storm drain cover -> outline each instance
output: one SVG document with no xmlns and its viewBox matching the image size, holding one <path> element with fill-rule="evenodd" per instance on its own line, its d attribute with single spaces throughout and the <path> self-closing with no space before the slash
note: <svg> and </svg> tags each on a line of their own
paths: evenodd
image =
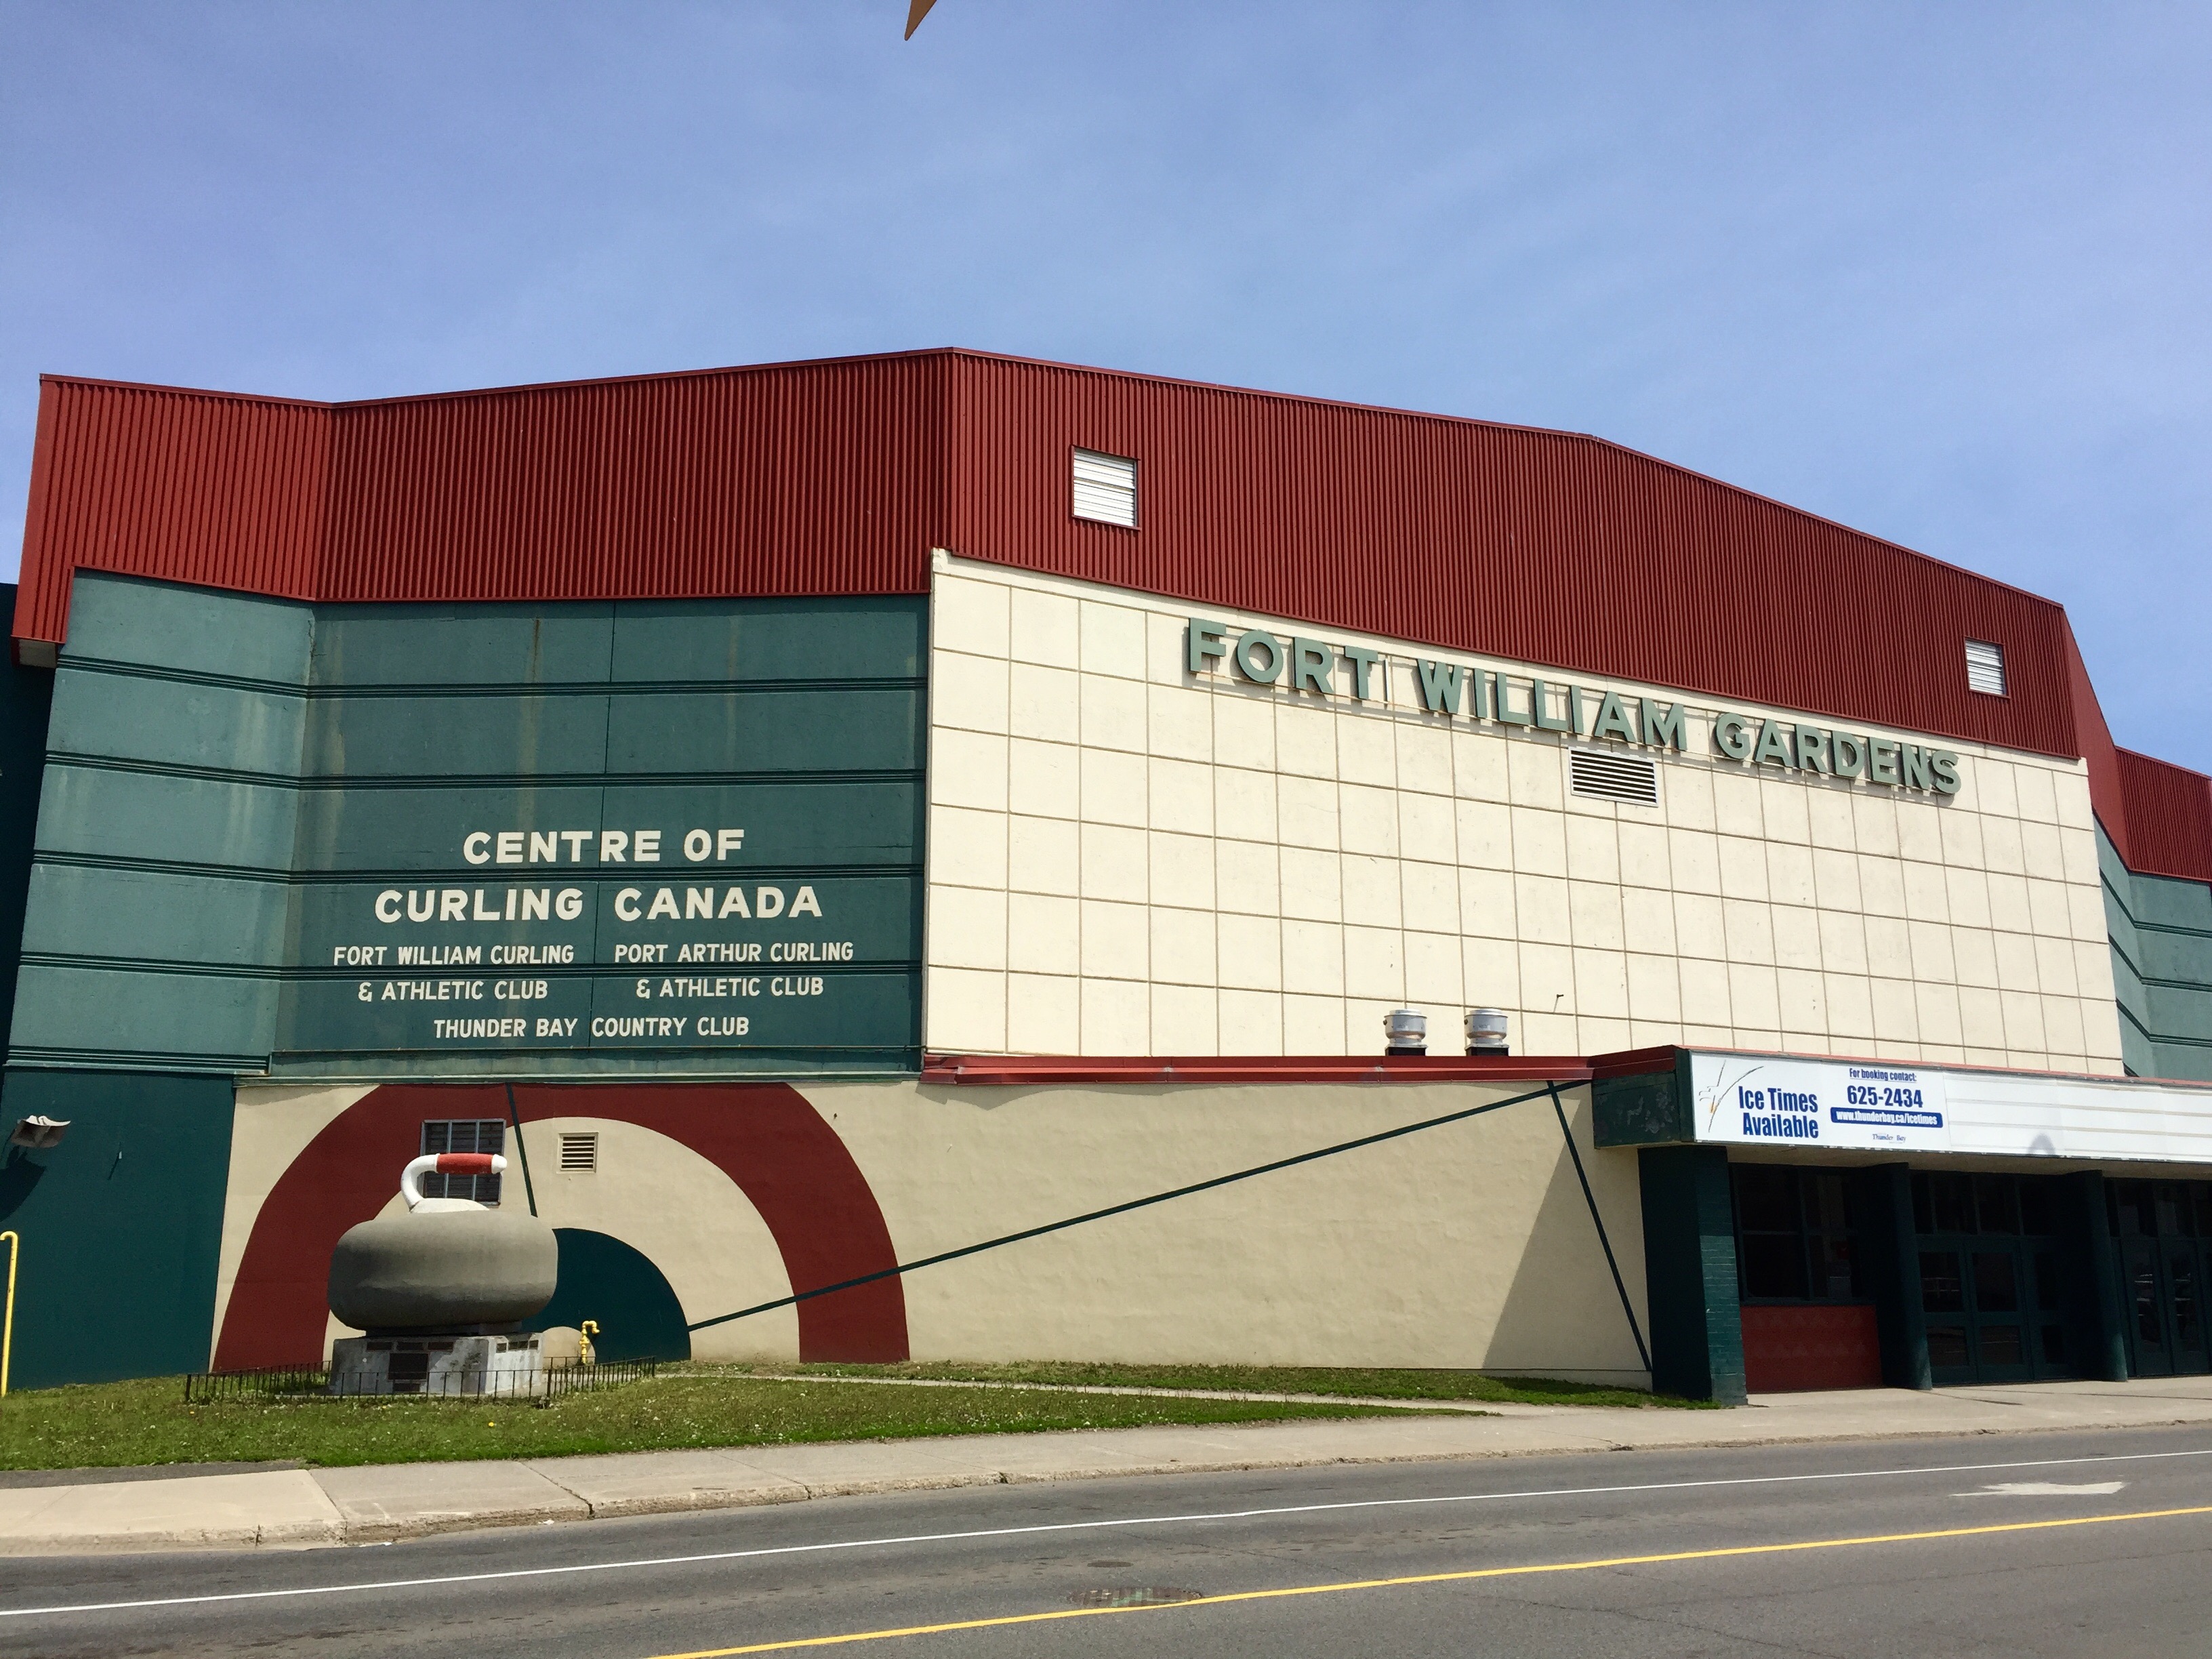
<svg viewBox="0 0 2212 1659">
<path fill-rule="evenodd" d="M 1135 1607 L 1169 1605 L 1203 1599 L 1206 1592 L 1194 1589 L 1157 1586 L 1127 1586 L 1079 1591 L 1072 1599 L 1078 1607 L 1110 1608 Z"/>
</svg>

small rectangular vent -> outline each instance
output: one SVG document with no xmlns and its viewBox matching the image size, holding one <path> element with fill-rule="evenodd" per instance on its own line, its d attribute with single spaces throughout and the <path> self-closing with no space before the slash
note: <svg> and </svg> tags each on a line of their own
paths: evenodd
<svg viewBox="0 0 2212 1659">
<path fill-rule="evenodd" d="M 503 1154 L 507 1123 L 500 1120 L 423 1121 L 421 1130 L 420 1152 L 426 1156 L 450 1153 Z M 468 1200 L 491 1206 L 500 1203 L 503 1177 L 496 1174 L 482 1176 L 445 1176 L 431 1173 L 421 1177 L 420 1187 L 424 1197 Z"/>
<path fill-rule="evenodd" d="M 1968 686 L 1972 691 L 2001 696 L 2006 696 L 2006 681 L 2002 647 L 1998 644 L 1969 640 L 1964 644 Z"/>
<path fill-rule="evenodd" d="M 562 1133 L 560 1136 L 559 1167 L 562 1172 L 594 1172 L 597 1167 L 598 1133 Z"/>
<path fill-rule="evenodd" d="M 1657 805 L 1659 799 L 1658 769 L 1655 762 L 1639 757 L 1588 750 L 1574 750 L 1569 756 L 1571 792 L 1580 796 L 1644 805 Z"/>
<path fill-rule="evenodd" d="M 1073 509 L 1074 517 L 1133 529 L 1137 526 L 1136 462 L 1133 459 L 1077 448 L 1073 459 Z"/>
</svg>

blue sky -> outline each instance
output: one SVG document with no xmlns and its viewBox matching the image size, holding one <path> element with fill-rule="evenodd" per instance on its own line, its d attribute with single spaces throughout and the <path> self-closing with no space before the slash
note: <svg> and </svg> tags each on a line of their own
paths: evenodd
<svg viewBox="0 0 2212 1659">
<path fill-rule="evenodd" d="M 700 4 L 139 4 L 0 0 L 0 568 L 16 563 L 40 370 L 332 399 L 950 343 L 1596 433 L 2056 598 L 2067 605 L 2120 742 L 2212 770 L 2212 8 L 2179 6 L 1518 5 L 942 0 L 912 42 L 901 42 L 905 0 Z"/>
</svg>

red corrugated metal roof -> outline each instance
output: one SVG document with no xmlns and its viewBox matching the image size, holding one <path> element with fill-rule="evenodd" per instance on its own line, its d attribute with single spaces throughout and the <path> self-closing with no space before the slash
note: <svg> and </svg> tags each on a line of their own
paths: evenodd
<svg viewBox="0 0 2212 1659">
<path fill-rule="evenodd" d="M 73 572 L 82 568 L 320 600 L 668 598 L 926 590 L 931 549 L 1217 605 L 2046 754 L 2087 757 L 2098 813 L 2128 856 L 2130 799 L 2062 610 L 2054 603 L 1595 438 L 959 351 L 931 351 L 328 405 L 49 376 L 43 383 L 15 638 L 62 641 Z M 1079 446 L 1139 459 L 1142 527 L 1133 532 L 1071 517 L 1067 454 Z M 2196 866 L 2188 791 L 2143 785 L 2162 857 Z M 1967 636 L 2003 646 L 2010 695 L 1996 699 L 1966 690 L 1962 647 Z"/>
<path fill-rule="evenodd" d="M 2212 777 L 2121 748 L 2115 752 L 2129 842 L 2122 857 L 2133 871 L 2212 883 Z"/>
</svg>

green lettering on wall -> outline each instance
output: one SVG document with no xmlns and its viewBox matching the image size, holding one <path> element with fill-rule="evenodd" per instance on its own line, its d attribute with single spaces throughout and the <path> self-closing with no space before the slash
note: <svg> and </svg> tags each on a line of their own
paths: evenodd
<svg viewBox="0 0 2212 1659">
<path fill-rule="evenodd" d="M 1686 707 L 1679 703 L 1669 706 L 1662 704 L 1649 697 L 1640 699 L 1643 744 L 1647 746 L 1672 747 L 1678 750 L 1686 750 Z"/>
<path fill-rule="evenodd" d="M 1961 786 L 1957 755 L 1951 751 L 1931 751 L 1931 764 L 1934 771 L 1936 792 L 1945 796 L 1954 796 L 1959 793 Z"/>
<path fill-rule="evenodd" d="M 1373 650 L 1355 647 L 1341 647 L 1342 655 L 1352 665 L 1353 685 L 1352 696 L 1358 700 L 1365 701 L 1370 698 L 1370 672 L 1380 659 L 1380 653 Z M 1388 689 L 1387 684 L 1381 688 L 1381 696 L 1387 702 Z"/>
<path fill-rule="evenodd" d="M 1281 678 L 1287 650 L 1280 641 L 1262 630 L 1249 630 L 1240 637 L 1232 654 L 1237 669 L 1249 680 L 1261 684 L 1273 684 Z M 1256 659 L 1264 647 L 1264 666 Z"/>
<path fill-rule="evenodd" d="M 1331 695 L 1334 656 L 1332 647 L 1311 639 L 1298 637 L 1293 639 L 1291 648 L 1292 678 L 1291 690 L 1295 692 L 1309 690 L 1325 696 Z"/>
<path fill-rule="evenodd" d="M 1417 659 L 1416 666 L 1423 703 L 1428 713 L 1457 714 L 1461 707 L 1462 687 L 1468 672 L 1460 665 Z"/>
<path fill-rule="evenodd" d="M 1831 753 L 1833 775 L 1840 778 L 1859 776 L 1864 772 L 1867 758 L 1867 739 L 1862 736 L 1836 731 L 1831 736 Z"/>
<path fill-rule="evenodd" d="M 1555 720 L 1549 714 L 1549 697 L 1552 688 L 1540 679 L 1532 680 L 1531 705 L 1535 726 L 1540 730 L 1565 732 L 1576 730 L 1578 723 L 1574 717 L 1573 703 L 1574 694 L 1572 687 L 1560 687 L 1568 702 L 1570 714 L 1565 718 Z"/>
<path fill-rule="evenodd" d="M 1515 711 L 1510 705 L 1510 680 L 1502 673 L 1496 678 L 1495 718 L 1499 723 L 1532 728 L 1536 723 L 1534 709 L 1535 699 L 1532 691 L 1530 712 Z M 1542 683 L 1537 681 L 1534 685 L 1540 688 Z"/>
<path fill-rule="evenodd" d="M 1636 731 L 1617 692 L 1608 690 L 1602 693 L 1589 735 L 1595 739 L 1618 738 L 1622 741 L 1632 743 L 1637 740 Z"/>
<path fill-rule="evenodd" d="M 1762 720 L 1753 757 L 1753 764 L 1773 764 L 1795 769 L 1790 747 L 1778 723 L 1770 719 Z"/>
<path fill-rule="evenodd" d="M 1869 744 L 1868 778 L 1873 783 L 1895 786 L 1899 781 L 1898 762 L 1899 745 L 1893 741 L 1875 738 Z"/>
<path fill-rule="evenodd" d="M 1903 750 L 1903 781 L 1905 787 L 1925 791 L 1933 788 L 1933 773 L 1929 763 L 1930 751 L 1917 744 L 1906 744 Z"/>
<path fill-rule="evenodd" d="M 1741 762 L 1747 760 L 1752 753 L 1753 741 L 1746 718 L 1734 714 L 1723 712 L 1715 716 L 1711 730 L 1711 742 L 1716 751 L 1728 758 Z"/>
<path fill-rule="evenodd" d="M 1796 729 L 1794 741 L 1795 763 L 1798 769 L 1826 774 L 1830 771 L 1829 749 L 1830 733 L 1824 729 L 1799 725 Z"/>
<path fill-rule="evenodd" d="M 1470 672 L 1468 714 L 1470 719 L 1484 720 L 1491 717 L 1491 700 L 1486 692 L 1494 683 L 1492 676 L 1479 671 Z"/>
<path fill-rule="evenodd" d="M 1225 625 L 1220 623 L 1194 617 L 1187 621 L 1187 671 L 1194 675 L 1211 672 L 1209 659 L 1221 658 L 1226 655 Z"/>
</svg>

